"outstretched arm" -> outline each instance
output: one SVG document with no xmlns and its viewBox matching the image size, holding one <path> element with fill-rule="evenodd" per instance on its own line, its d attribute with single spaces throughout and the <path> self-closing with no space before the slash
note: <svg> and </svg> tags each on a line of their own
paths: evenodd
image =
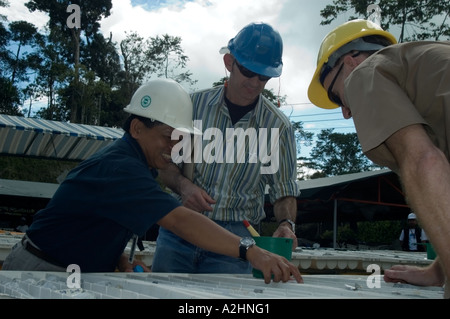
<svg viewBox="0 0 450 319">
<path fill-rule="evenodd" d="M 450 278 L 450 253 L 447 246 L 450 241 L 450 195 L 450 165 L 444 154 L 431 141 L 422 125 L 411 125 L 400 130 L 393 134 L 385 143 L 397 162 L 398 172 L 406 194 L 406 198 L 412 209 L 417 215 L 419 220 L 438 255 L 446 278 Z"/>
<path fill-rule="evenodd" d="M 221 227 L 205 216 L 197 213 L 183 206 L 179 206 L 160 220 L 158 224 L 171 231 L 182 238 L 206 250 L 225 255 L 238 258 L 240 237 Z M 266 284 L 271 281 L 271 275 L 274 275 L 273 281 L 277 282 L 281 281 L 286 282 L 293 276 L 297 282 L 304 282 L 297 267 L 291 263 L 284 257 L 277 255 L 260 248 L 255 245 L 248 249 L 247 254 L 247 259 L 253 267 L 258 269 L 263 272 Z"/>
</svg>

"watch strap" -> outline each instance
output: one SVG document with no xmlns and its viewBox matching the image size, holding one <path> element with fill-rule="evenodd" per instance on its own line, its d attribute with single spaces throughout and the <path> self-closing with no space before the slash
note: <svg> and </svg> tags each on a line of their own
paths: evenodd
<svg viewBox="0 0 450 319">
<path fill-rule="evenodd" d="M 243 237 L 242 239 L 241 237 L 239 248 L 239 258 L 246 261 L 247 259 L 246 255 L 249 248 L 255 245 L 255 242 L 253 238 L 249 237 Z"/>
<path fill-rule="evenodd" d="M 284 219 L 280 221 L 279 224 L 279 225 L 285 222 L 289 223 L 291 226 L 293 232 L 295 233 L 295 222 L 291 221 L 293 220 L 288 219 Z"/>
<path fill-rule="evenodd" d="M 240 244 L 239 251 L 239 258 L 243 260 L 247 260 L 246 256 L 248 247 L 241 245 Z"/>
</svg>

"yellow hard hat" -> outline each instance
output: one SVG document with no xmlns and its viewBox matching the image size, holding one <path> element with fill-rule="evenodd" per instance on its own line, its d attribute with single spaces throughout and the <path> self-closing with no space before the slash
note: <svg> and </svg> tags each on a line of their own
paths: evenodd
<svg viewBox="0 0 450 319">
<path fill-rule="evenodd" d="M 177 130 L 198 135 L 202 135 L 201 131 L 193 126 L 193 107 L 192 102 L 188 93 L 181 85 L 174 80 L 161 78 L 152 80 L 138 88 L 134 94 L 129 105 L 124 108 L 125 112 L 152 119 L 168 125 Z"/>
<path fill-rule="evenodd" d="M 368 51 L 375 49 L 380 49 L 381 47 L 375 48 L 379 45 L 365 43 L 366 49 L 359 49 L 357 42 L 354 47 L 349 47 L 347 52 L 338 52 L 341 48 L 353 41 L 358 42 L 358 39 L 366 36 L 375 35 L 383 36 L 393 44 L 397 43 L 395 37 L 390 33 L 384 30 L 378 25 L 370 21 L 361 19 L 355 19 L 347 22 L 337 27 L 329 33 L 324 38 L 320 47 L 317 60 L 317 67 L 308 89 L 308 96 L 311 102 L 320 108 L 331 109 L 339 107 L 338 105 L 329 100 L 327 92 L 324 88 L 320 80 L 321 74 L 323 69 L 326 64 L 331 64 L 330 67 L 333 67 L 338 58 L 351 50 Z M 361 44 L 365 41 L 359 41 Z M 371 44 L 374 48 L 370 48 Z"/>
</svg>

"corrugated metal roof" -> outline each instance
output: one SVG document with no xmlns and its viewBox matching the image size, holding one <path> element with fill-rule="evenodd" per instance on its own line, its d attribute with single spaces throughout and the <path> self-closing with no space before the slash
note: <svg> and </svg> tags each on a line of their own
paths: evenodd
<svg viewBox="0 0 450 319">
<path fill-rule="evenodd" d="M 0 195 L 9 196 L 15 196 L 26 197 L 39 198 L 50 199 L 58 188 L 59 184 L 49 183 L 35 182 L 15 180 L 0 179 Z"/>
<path fill-rule="evenodd" d="M 104 127 L 46 120 L 5 115 L 0 115 L 0 154 L 42 157 L 67 160 L 75 160 L 80 161 L 85 159 L 94 153 L 99 149 L 119 138 L 123 135 L 123 130 L 118 128 Z"/>
<path fill-rule="evenodd" d="M 431 263 L 424 253 L 411 253 L 395 251 L 339 251 L 331 249 L 299 249 L 293 255 L 292 262 L 300 268 L 304 281 L 304 285 L 294 282 L 265 284 L 263 280 L 247 275 L 219 274 L 208 274 L 124 273 L 81 273 L 82 289 L 68 289 L 67 284 L 68 273 L 62 273 L 19 271 L 0 271 L 0 299 L 5 298 L 68 299 L 109 299 L 113 298 L 130 299 L 152 298 L 171 299 L 230 299 L 287 299 L 291 298 L 322 299 L 443 299 L 444 291 L 443 287 L 421 287 L 405 284 L 385 283 L 381 275 L 374 274 L 366 269 L 368 265 L 379 265 L 381 273 L 395 264 L 407 264 L 421 266 Z M 12 246 L 21 239 L 22 234 L 0 234 L 0 261 L 8 254 Z M 145 250 L 136 252 L 136 257 L 151 267 L 155 246 L 155 242 L 144 242 Z M 314 270 L 327 270 L 333 272 L 347 269 L 341 274 L 304 274 L 305 269 Z"/>
<path fill-rule="evenodd" d="M 421 287 L 404 284 L 385 283 L 380 275 L 367 276 L 359 275 L 304 275 L 304 284 L 299 284 L 294 281 L 283 283 L 273 283 L 265 284 L 263 280 L 247 275 L 219 274 L 185 274 L 155 273 L 80 273 L 79 287 L 68 288 L 69 273 L 24 272 L 16 271 L 0 271 L 0 297 L 28 299 L 182 299 L 233 299 L 237 303 L 239 299 L 264 299 L 403 299 L 442 299 L 444 292 L 442 287 Z"/>
<path fill-rule="evenodd" d="M 377 170 L 361 172 L 357 173 L 347 174 L 321 178 L 305 180 L 298 180 L 297 183 L 299 187 L 302 191 L 305 191 L 318 188 L 317 189 L 345 184 L 350 182 L 354 182 L 359 180 L 363 180 L 392 173 L 390 169 L 385 168 Z M 303 197 L 301 193 L 300 198 Z"/>
<path fill-rule="evenodd" d="M 292 254 L 292 258 L 291 262 L 298 267 L 301 273 L 367 273 L 370 265 L 376 265 L 383 271 L 390 268 L 394 265 L 410 265 L 422 267 L 431 264 L 433 260 L 427 259 L 427 253 L 423 252 L 409 252 L 390 250 L 337 250 L 330 248 L 324 248 L 312 249 L 303 247 L 299 247 Z M 21 240 L 23 234 L 4 232 L 0 231 L 0 264 L 9 253 L 12 247 Z M 152 241 L 143 241 L 144 251 L 136 250 L 135 257 L 151 267 L 156 247 L 156 242 Z M 125 249 L 125 253 L 130 253 L 131 241 Z"/>
</svg>

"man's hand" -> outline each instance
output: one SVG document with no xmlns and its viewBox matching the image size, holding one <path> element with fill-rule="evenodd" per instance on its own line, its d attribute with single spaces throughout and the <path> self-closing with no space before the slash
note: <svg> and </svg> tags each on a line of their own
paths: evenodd
<svg viewBox="0 0 450 319">
<path fill-rule="evenodd" d="M 138 265 L 142 267 L 145 273 L 146 272 L 151 272 L 151 271 L 142 261 L 135 259 L 134 258 L 133 264 L 130 264 L 128 261 L 128 255 L 124 254 L 122 254 L 119 261 L 118 268 L 120 272 L 133 272 L 134 267 Z"/>
<path fill-rule="evenodd" d="M 286 282 L 291 280 L 292 275 L 298 283 L 303 283 L 303 279 L 299 271 L 299 269 L 285 258 L 276 254 L 274 254 L 255 245 L 247 249 L 247 259 L 251 264 L 255 268 L 260 270 L 264 275 L 264 280 L 266 284 L 270 283 L 272 279 L 275 282 Z"/>
<path fill-rule="evenodd" d="M 189 181 L 190 185 L 189 186 L 185 185 L 181 188 L 181 192 L 182 202 L 184 206 L 198 212 L 208 211 L 212 211 L 213 209 L 211 205 L 217 203 L 214 199 L 209 196 L 207 192 Z"/>
<path fill-rule="evenodd" d="M 273 237 L 277 237 L 292 238 L 293 240 L 292 251 L 293 249 L 294 252 L 298 245 L 298 241 L 296 236 L 293 232 L 291 227 L 290 224 L 286 223 L 283 223 L 279 225 L 279 226 L 273 234 Z"/>
<path fill-rule="evenodd" d="M 438 257 L 432 264 L 426 267 L 422 267 L 407 265 L 396 265 L 384 271 L 384 282 L 390 282 L 395 283 L 399 282 L 411 284 L 421 286 L 443 286 L 445 281 L 445 276 L 441 267 Z"/>
</svg>

